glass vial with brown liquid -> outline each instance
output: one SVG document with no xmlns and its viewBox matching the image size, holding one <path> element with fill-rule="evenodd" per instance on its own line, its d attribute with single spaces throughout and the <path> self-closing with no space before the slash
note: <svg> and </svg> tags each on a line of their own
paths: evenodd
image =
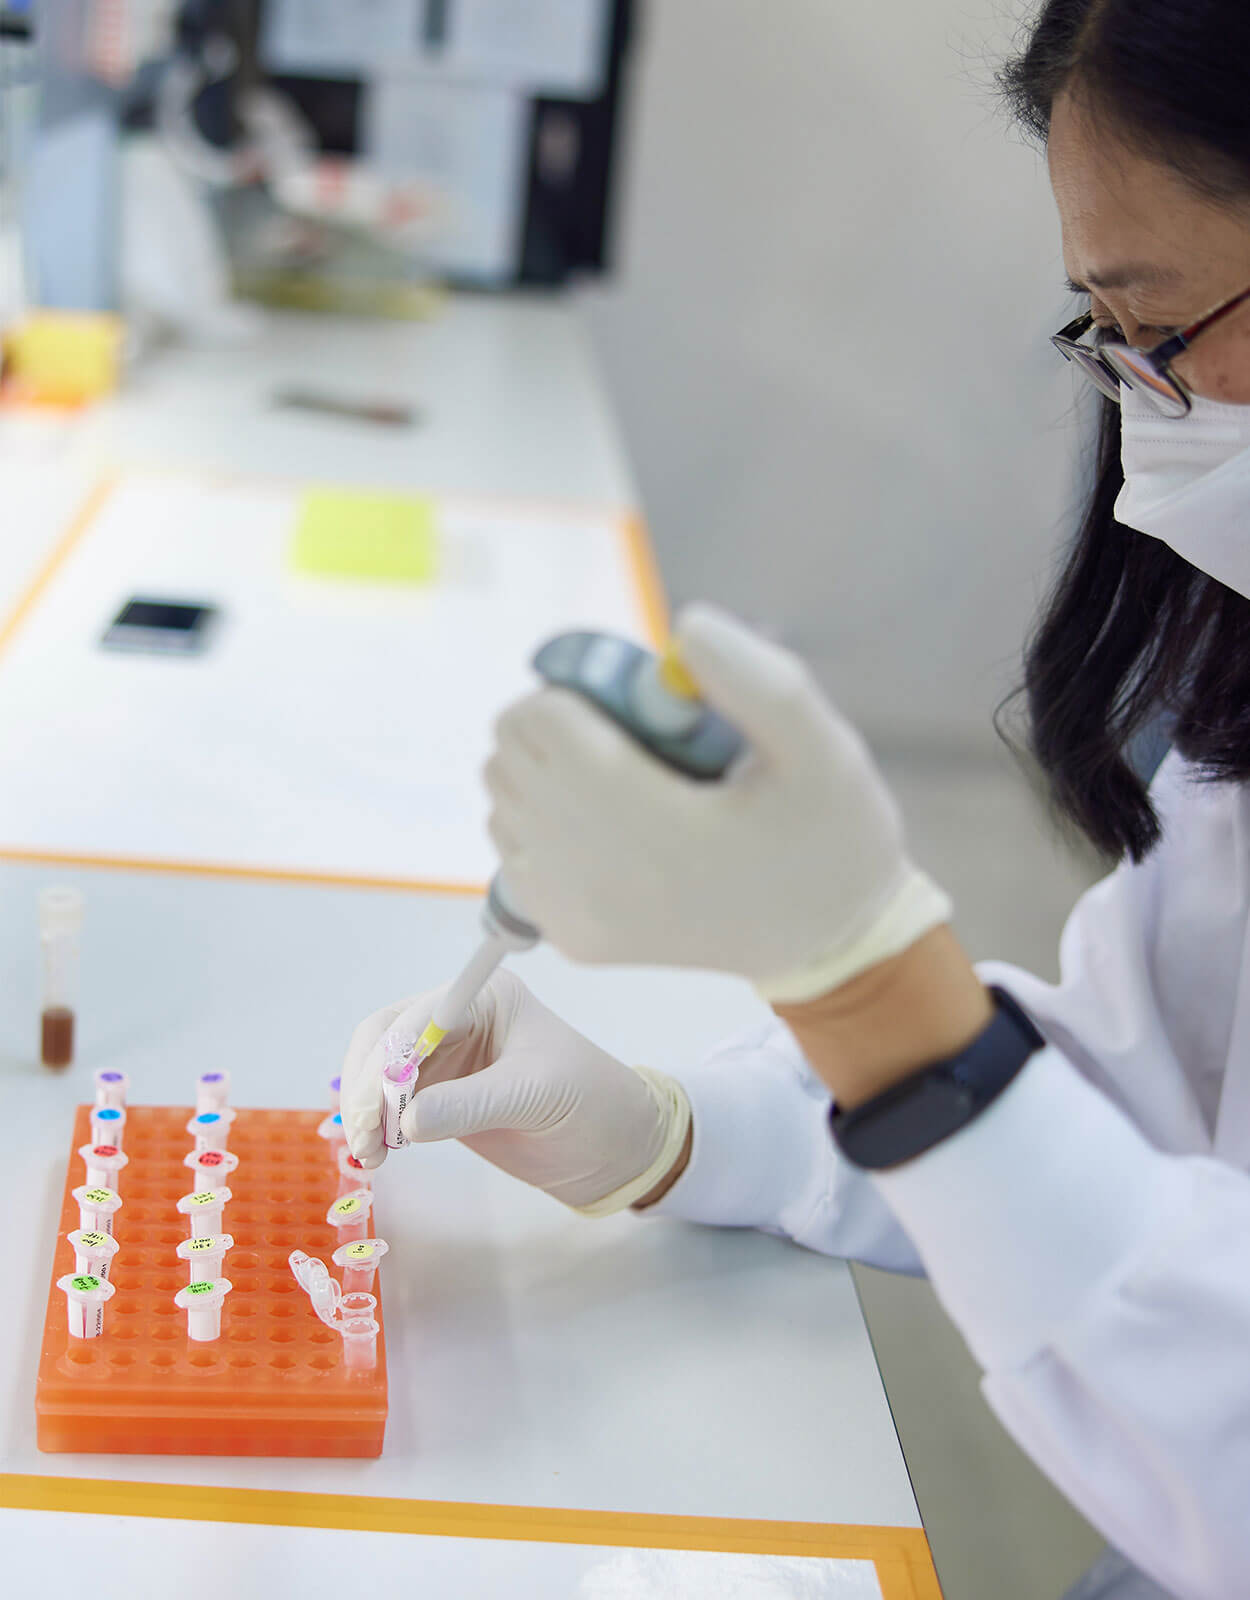
<svg viewBox="0 0 1250 1600">
<path fill-rule="evenodd" d="M 76 888 L 54 887 L 41 891 L 39 898 L 39 930 L 43 970 L 43 995 L 41 1017 L 41 1060 L 46 1067 L 61 1068 L 71 1065 L 74 1055 L 75 1016 L 74 1007 L 77 996 L 80 936 L 84 914 L 83 896 Z"/>
</svg>

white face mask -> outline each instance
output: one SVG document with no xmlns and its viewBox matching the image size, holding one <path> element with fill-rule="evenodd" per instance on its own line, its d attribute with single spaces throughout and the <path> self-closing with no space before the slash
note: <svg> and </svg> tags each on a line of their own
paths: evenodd
<svg viewBox="0 0 1250 1600">
<path fill-rule="evenodd" d="M 1116 520 L 1163 541 L 1191 564 L 1245 596 L 1250 597 L 1250 405 L 1228 405 L 1194 396 L 1191 414 L 1179 419 L 1166 419 L 1150 409 L 1135 392 L 1122 388 L 1122 462 L 1126 482 L 1115 503 Z"/>
</svg>

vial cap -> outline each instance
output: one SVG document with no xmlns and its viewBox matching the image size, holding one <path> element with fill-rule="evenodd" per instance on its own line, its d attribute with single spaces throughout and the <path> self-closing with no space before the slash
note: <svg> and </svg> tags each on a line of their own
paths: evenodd
<svg viewBox="0 0 1250 1600">
<path fill-rule="evenodd" d="M 81 931 L 84 915 L 84 898 L 79 890 L 67 887 L 51 887 L 40 892 L 38 905 L 39 925 L 41 935 L 48 937 L 73 934 Z"/>
<path fill-rule="evenodd" d="M 111 1237 L 97 1231 L 86 1231 L 79 1234 L 80 1244 L 92 1248 L 106 1244 Z"/>
<path fill-rule="evenodd" d="M 101 1280 L 97 1277 L 92 1275 L 77 1275 L 72 1280 L 72 1288 L 79 1292 L 90 1293 L 99 1289 Z"/>
</svg>

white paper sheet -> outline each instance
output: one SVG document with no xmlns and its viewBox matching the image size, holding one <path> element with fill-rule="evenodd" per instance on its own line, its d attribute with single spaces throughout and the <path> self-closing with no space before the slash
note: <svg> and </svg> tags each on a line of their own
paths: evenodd
<svg viewBox="0 0 1250 1600">
<path fill-rule="evenodd" d="M 363 142 L 370 162 L 391 178 L 418 182 L 436 195 L 436 218 L 422 256 L 436 270 L 486 284 L 509 280 L 516 270 L 524 195 L 530 118 L 527 102 L 512 90 L 407 77 L 378 76 L 365 96 Z"/>
<path fill-rule="evenodd" d="M 480 777 L 494 715 L 534 682 L 527 662 L 543 638 L 564 628 L 591 625 L 643 638 L 646 620 L 616 517 L 444 503 L 441 512 L 442 570 L 436 582 L 413 586 L 302 578 L 287 565 L 300 490 L 280 484 L 139 475 L 122 480 L 0 656 L 0 848 L 480 885 L 493 870 Z M 100 636 L 123 602 L 132 595 L 214 603 L 223 615 L 209 651 L 195 659 L 119 655 L 99 649 Z"/>
<path fill-rule="evenodd" d="M 601 89 L 605 73 L 610 0 L 436 0 L 438 26 L 428 28 L 427 0 L 268 0 L 261 38 L 262 61 L 271 72 L 367 77 L 379 69 L 409 71 L 443 80 L 509 87 L 526 93 L 571 98 L 593 98 Z"/>
<path fill-rule="evenodd" d="M 260 44 L 261 60 L 267 69 L 276 73 L 323 75 L 341 78 L 359 75 L 387 60 L 414 55 L 419 46 L 419 24 L 425 0 L 281 0 L 269 0 L 264 9 Z"/>
<path fill-rule="evenodd" d="M 371 1600 L 396 1600 L 416 1594 L 484 1600 L 738 1600 L 881 1600 L 881 1590 L 871 1561 L 631 1549 L 437 1536 L 10 1511 L 0 1511 L 0 1523 L 17 1593 L 39 1593 L 53 1600 L 83 1593 L 83 1572 L 92 1572 L 91 1592 L 102 1600 L 144 1596 L 155 1573 L 171 1573 L 179 1600 L 253 1600 L 272 1595 L 298 1595 L 303 1600 L 340 1600 L 348 1573 L 366 1573 Z M 58 1559 L 47 1561 L 54 1541 Z"/>
</svg>

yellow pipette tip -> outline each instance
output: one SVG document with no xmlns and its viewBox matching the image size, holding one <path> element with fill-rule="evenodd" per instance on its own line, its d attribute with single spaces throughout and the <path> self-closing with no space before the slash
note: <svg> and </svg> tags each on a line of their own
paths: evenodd
<svg viewBox="0 0 1250 1600">
<path fill-rule="evenodd" d="M 431 1022 L 426 1027 L 416 1043 L 414 1053 L 418 1061 L 423 1061 L 430 1055 L 445 1036 L 446 1030 Z"/>
<path fill-rule="evenodd" d="M 670 640 L 659 658 L 658 675 L 661 683 L 668 692 L 682 699 L 695 699 L 699 697 L 699 686 L 681 658 L 679 648 L 675 641 Z"/>
</svg>

